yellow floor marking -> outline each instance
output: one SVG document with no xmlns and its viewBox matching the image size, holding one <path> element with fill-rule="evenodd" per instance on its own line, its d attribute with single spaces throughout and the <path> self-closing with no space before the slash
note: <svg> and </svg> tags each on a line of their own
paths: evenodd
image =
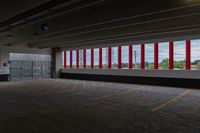
<svg viewBox="0 0 200 133">
<path fill-rule="evenodd" d="M 92 100 L 101 100 L 105 98 L 110 98 L 108 97 L 116 96 L 122 94 L 124 94 L 128 92 L 136 90 L 139 90 L 144 87 L 133 88 L 131 87 L 127 87 L 125 91 L 121 92 L 113 92 L 112 94 L 108 94 L 100 97 L 95 98 Z"/>
<path fill-rule="evenodd" d="M 115 92 L 111 94 L 106 95 L 92 99 L 95 100 L 104 100 L 106 98 L 113 97 L 111 96 L 116 96 L 127 93 L 133 90 L 130 90 L 132 89 L 121 92 Z"/>
<path fill-rule="evenodd" d="M 186 90 L 179 95 L 167 101 L 152 109 L 153 112 L 155 112 L 163 108 L 169 104 L 176 101 L 190 92 L 192 91 L 189 89 Z"/>
<path fill-rule="evenodd" d="M 78 108 L 82 108 L 86 106 L 90 106 L 98 104 L 105 102 L 106 98 L 109 98 L 113 96 L 125 95 L 127 93 L 131 91 L 134 91 L 132 90 L 128 90 L 121 92 L 117 92 L 110 94 L 100 97 L 94 98 L 92 102 L 84 104 L 78 107 Z"/>
<path fill-rule="evenodd" d="M 138 90 L 144 87 L 133 88 L 135 89 L 131 88 L 127 87 L 129 88 L 125 88 L 128 90 L 118 92 L 114 92 L 111 94 L 106 95 L 99 97 L 93 99 L 96 100 L 101 100 L 105 98 L 110 98 L 108 97 L 116 96 L 127 93 L 131 91 Z"/>
<path fill-rule="evenodd" d="M 81 105 L 76 108 L 84 108 L 85 107 L 94 105 L 99 104 L 104 102 L 109 98 L 113 96 L 121 96 L 127 94 L 127 93 L 135 90 L 138 90 L 145 87 L 139 87 L 136 89 L 134 89 L 130 88 L 132 89 L 126 88 L 128 90 L 126 90 L 122 92 L 115 92 L 111 94 L 106 95 L 99 97 L 91 99 L 91 102 L 84 104 Z"/>
</svg>

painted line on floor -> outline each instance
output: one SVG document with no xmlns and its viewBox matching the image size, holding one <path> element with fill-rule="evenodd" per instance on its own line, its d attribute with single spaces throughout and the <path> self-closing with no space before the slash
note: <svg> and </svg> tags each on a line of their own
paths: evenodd
<svg viewBox="0 0 200 133">
<path fill-rule="evenodd" d="M 53 83 L 52 87 L 53 85 L 53 89 L 54 91 L 57 87 L 58 88 L 60 89 L 56 92 L 59 93 L 66 92 L 66 89 L 69 84 L 70 83 L 65 80 L 67 79 L 63 79 L 56 81 L 55 85 L 56 85 L 55 87 Z M 49 91 L 49 89 L 46 89 L 46 91 Z"/>
<path fill-rule="evenodd" d="M 74 81 L 73 80 L 72 87 L 71 89 L 66 89 L 65 92 L 71 92 L 75 90 L 78 84 L 78 80 Z"/>
<path fill-rule="evenodd" d="M 106 98 L 108 98 L 108 99 L 113 96 L 118 96 L 119 94 L 112 94 L 114 95 L 110 95 L 106 97 L 100 97 L 103 99 L 98 98 L 100 99 L 93 99 L 93 101 L 89 103 L 84 104 L 78 107 L 81 108 L 86 106 L 90 106 L 102 103 L 106 101 Z M 121 93 L 123 96 L 125 93 L 124 91 L 123 93 Z M 127 94 L 128 91 L 126 91 Z M 130 90 L 129 89 L 129 91 L 130 91 Z"/>
<path fill-rule="evenodd" d="M 102 81 L 101 83 L 102 87 L 105 87 L 105 85 Z"/>
<path fill-rule="evenodd" d="M 62 81 L 62 83 L 61 90 L 65 90 L 66 88 L 69 84 L 68 82 Z"/>
<path fill-rule="evenodd" d="M 92 82 L 93 88 L 96 88 L 95 82 L 93 80 Z"/>
<path fill-rule="evenodd" d="M 92 99 L 95 100 L 102 100 L 106 98 L 113 97 L 111 96 L 116 96 L 129 92 L 131 90 L 126 90 L 128 91 L 119 92 L 115 92 L 111 94 L 109 94 L 99 97 Z"/>
<path fill-rule="evenodd" d="M 177 101 L 178 100 L 182 97 L 186 95 L 192 91 L 189 89 L 186 90 L 179 95 L 167 101 L 152 109 L 153 112 L 155 112 L 163 108 L 172 103 Z"/>
<path fill-rule="evenodd" d="M 44 84 L 43 84 L 39 87 L 44 88 L 42 89 L 40 94 L 45 95 L 49 94 L 50 93 L 56 89 L 56 88 L 60 88 L 62 84 L 62 80 L 57 80 L 57 79 L 53 81 L 49 80 L 51 81 L 47 82 L 51 87 L 49 88 L 45 88 L 46 84 L 44 81 Z"/>
<path fill-rule="evenodd" d="M 117 92 L 110 94 L 95 98 L 94 98 L 92 102 L 87 103 L 77 107 L 79 108 L 83 108 L 83 107 L 95 105 L 100 104 L 104 102 L 108 99 L 114 96 L 122 96 L 128 93 L 128 92 L 135 91 L 132 89 L 128 89 L 128 90 L 121 92 Z"/>
<path fill-rule="evenodd" d="M 115 92 L 111 94 L 105 95 L 100 97 L 94 98 L 92 102 L 88 103 L 82 105 L 77 107 L 78 108 L 82 108 L 87 106 L 91 106 L 100 104 L 104 102 L 110 98 L 114 97 L 112 96 L 116 96 L 120 97 L 128 93 L 129 92 L 130 92 L 141 89 L 141 88 L 145 88 L 144 87 L 140 87 L 136 89 L 132 89 L 126 88 L 128 89 L 122 92 Z"/>
<path fill-rule="evenodd" d="M 112 97 L 113 96 L 117 96 L 122 94 L 126 94 L 128 92 L 142 89 L 143 87 L 134 88 L 130 87 L 125 88 L 127 89 L 127 90 L 119 92 L 113 92 L 113 93 L 102 96 L 92 99 L 95 100 L 102 100 L 106 98 Z"/>
<path fill-rule="evenodd" d="M 86 81 L 83 81 L 83 87 L 85 90 L 86 86 Z"/>
</svg>

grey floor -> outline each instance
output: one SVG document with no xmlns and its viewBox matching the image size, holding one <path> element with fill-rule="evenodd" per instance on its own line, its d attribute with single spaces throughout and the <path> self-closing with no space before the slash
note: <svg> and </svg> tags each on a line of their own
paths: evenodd
<svg viewBox="0 0 200 133">
<path fill-rule="evenodd" d="M 57 79 L 51 79 L 47 80 L 17 81 L 0 83 L 0 133 L 200 133 L 200 90 L 195 89 L 151 86 L 128 84 L 112 83 L 88 81 Z"/>
</svg>

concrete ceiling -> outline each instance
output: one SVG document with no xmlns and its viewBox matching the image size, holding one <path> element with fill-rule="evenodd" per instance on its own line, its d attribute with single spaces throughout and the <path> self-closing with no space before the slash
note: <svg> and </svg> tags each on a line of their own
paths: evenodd
<svg viewBox="0 0 200 133">
<path fill-rule="evenodd" d="M 0 9 L 6 13 L 0 13 L 0 45 L 12 46 L 17 45 L 27 45 L 30 47 L 37 47 L 41 48 L 52 47 L 61 47 L 70 49 L 77 48 L 92 47 L 109 46 L 113 46 L 119 43 L 122 45 L 129 43 L 142 43 L 158 41 L 177 40 L 191 38 L 200 38 L 200 0 L 153 0 L 149 1 L 143 0 L 67 0 L 29 0 L 30 4 L 24 0 L 20 0 L 22 4 L 8 2 L 12 0 L 7 0 L 7 3 L 0 5 Z M 49 32 L 47 33 L 42 32 L 41 26 L 45 22 L 49 28 Z"/>
<path fill-rule="evenodd" d="M 0 22 L 4 21 L 17 15 L 28 10 L 29 9 L 37 6 L 41 4 L 42 3 L 49 1 L 47 0 L 30 0 L 32 1 L 28 0 L 1 0 L 0 9 Z"/>
</svg>

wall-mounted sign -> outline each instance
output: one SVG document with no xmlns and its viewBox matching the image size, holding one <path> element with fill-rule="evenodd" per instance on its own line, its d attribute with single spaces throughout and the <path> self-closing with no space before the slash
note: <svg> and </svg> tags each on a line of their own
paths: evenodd
<svg viewBox="0 0 200 133">
<path fill-rule="evenodd" d="M 45 23 L 43 23 L 41 27 L 42 31 L 44 32 L 48 32 L 49 30 L 48 25 Z"/>
</svg>

